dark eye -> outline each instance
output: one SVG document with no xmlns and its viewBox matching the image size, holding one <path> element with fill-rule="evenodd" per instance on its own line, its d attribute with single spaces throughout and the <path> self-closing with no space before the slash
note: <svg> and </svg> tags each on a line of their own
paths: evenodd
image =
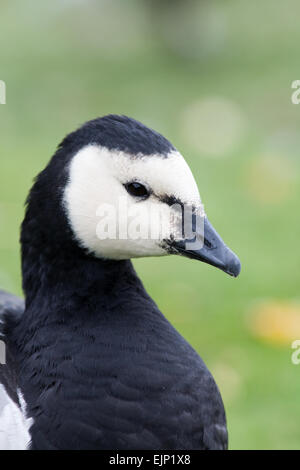
<svg viewBox="0 0 300 470">
<path fill-rule="evenodd" d="M 125 184 L 125 187 L 128 193 L 132 196 L 142 198 L 144 199 L 148 197 L 149 196 L 149 192 L 145 186 L 138 182 L 133 182 Z"/>
</svg>

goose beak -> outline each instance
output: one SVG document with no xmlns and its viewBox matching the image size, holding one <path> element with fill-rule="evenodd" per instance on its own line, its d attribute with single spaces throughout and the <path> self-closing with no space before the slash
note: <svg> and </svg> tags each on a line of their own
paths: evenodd
<svg viewBox="0 0 300 470">
<path fill-rule="evenodd" d="M 213 227 L 207 218 L 205 216 L 204 222 L 200 223 L 201 229 L 193 230 L 194 235 L 194 239 L 173 240 L 169 242 L 172 252 L 177 254 L 204 262 L 220 269 L 231 276 L 236 277 L 239 275 L 241 268 L 241 264 L 236 254 L 229 249 Z"/>
</svg>

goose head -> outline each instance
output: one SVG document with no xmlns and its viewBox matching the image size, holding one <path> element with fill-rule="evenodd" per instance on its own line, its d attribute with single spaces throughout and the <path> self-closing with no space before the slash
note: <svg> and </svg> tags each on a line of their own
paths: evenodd
<svg viewBox="0 0 300 470">
<path fill-rule="evenodd" d="M 109 115 L 86 123 L 81 128 L 67 136 L 61 144 L 51 162 L 37 180 L 38 191 L 43 191 L 47 185 L 47 196 L 43 193 L 43 200 L 47 199 L 48 213 L 54 214 L 53 232 L 59 233 L 59 223 L 62 214 L 76 245 L 90 255 L 100 259 L 119 260 L 149 256 L 162 256 L 175 254 L 199 260 L 217 267 L 234 277 L 240 273 L 240 263 L 237 257 L 225 244 L 209 222 L 205 214 L 196 182 L 190 169 L 180 152 L 164 137 L 135 120 L 124 116 Z M 60 216 L 54 216 L 59 204 Z"/>
</svg>

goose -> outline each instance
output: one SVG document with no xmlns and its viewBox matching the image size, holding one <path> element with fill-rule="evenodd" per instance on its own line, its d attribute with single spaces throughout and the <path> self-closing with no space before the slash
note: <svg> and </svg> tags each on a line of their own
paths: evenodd
<svg viewBox="0 0 300 470">
<path fill-rule="evenodd" d="M 211 374 L 198 354 L 167 320 L 147 293 L 133 266 L 131 259 L 150 256 L 179 255 L 210 264 L 235 277 L 240 273 L 240 260 L 224 243 L 209 221 L 203 209 L 197 185 L 192 173 L 180 152 L 163 136 L 132 118 L 116 115 L 108 115 L 88 122 L 65 138 L 46 167 L 36 178 L 27 200 L 25 216 L 21 229 L 21 247 L 24 300 L 6 292 L 0 291 L 0 340 L 5 345 L 6 359 L 0 368 L 0 449 L 56 450 L 65 449 L 133 450 L 226 449 L 228 445 L 226 418 L 221 395 Z M 191 229 L 185 236 L 179 207 L 190 208 Z M 138 229 L 149 219 L 153 236 L 137 236 Z M 127 222 L 127 236 L 115 235 L 116 229 L 121 231 L 121 218 Z M 135 221 L 138 226 L 129 237 L 129 226 Z M 124 208 L 115 217 L 121 200 Z M 155 218 L 147 217 L 154 208 Z"/>
</svg>

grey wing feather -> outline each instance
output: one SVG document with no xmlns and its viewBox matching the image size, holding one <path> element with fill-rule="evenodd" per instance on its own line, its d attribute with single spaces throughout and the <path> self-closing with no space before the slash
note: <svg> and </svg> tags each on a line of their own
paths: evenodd
<svg viewBox="0 0 300 470">
<path fill-rule="evenodd" d="M 4 339 L 4 335 L 6 322 L 15 321 L 23 314 L 25 306 L 24 304 L 24 300 L 12 294 L 10 294 L 4 291 L 0 290 L 0 338 Z"/>
<path fill-rule="evenodd" d="M 17 321 L 24 311 L 24 301 L 20 298 L 14 295 L 0 290 L 0 450 L 11 450 L 26 449 L 30 441 L 29 431 L 30 421 L 26 417 L 20 403 L 20 397 L 18 392 L 14 360 L 7 351 L 7 358 L 4 344 L 6 327 Z M 2 363 L 7 361 L 7 364 Z"/>
<path fill-rule="evenodd" d="M 26 450 L 30 443 L 30 437 L 29 430 L 32 423 L 32 419 L 26 417 L 25 411 L 12 400 L 7 393 L 6 390 L 2 384 L 0 384 L 0 450 Z"/>
<path fill-rule="evenodd" d="M 16 365 L 13 357 L 5 344 L 5 332 L 7 327 L 17 321 L 24 311 L 24 301 L 20 298 L 12 294 L 0 290 L 0 382 L 5 388 L 9 396 L 14 402 L 18 404 L 16 370 Z"/>
<path fill-rule="evenodd" d="M 222 424 L 213 424 L 204 430 L 204 442 L 208 449 L 221 450 L 227 450 L 228 446 L 228 434 L 226 425 Z"/>
</svg>

